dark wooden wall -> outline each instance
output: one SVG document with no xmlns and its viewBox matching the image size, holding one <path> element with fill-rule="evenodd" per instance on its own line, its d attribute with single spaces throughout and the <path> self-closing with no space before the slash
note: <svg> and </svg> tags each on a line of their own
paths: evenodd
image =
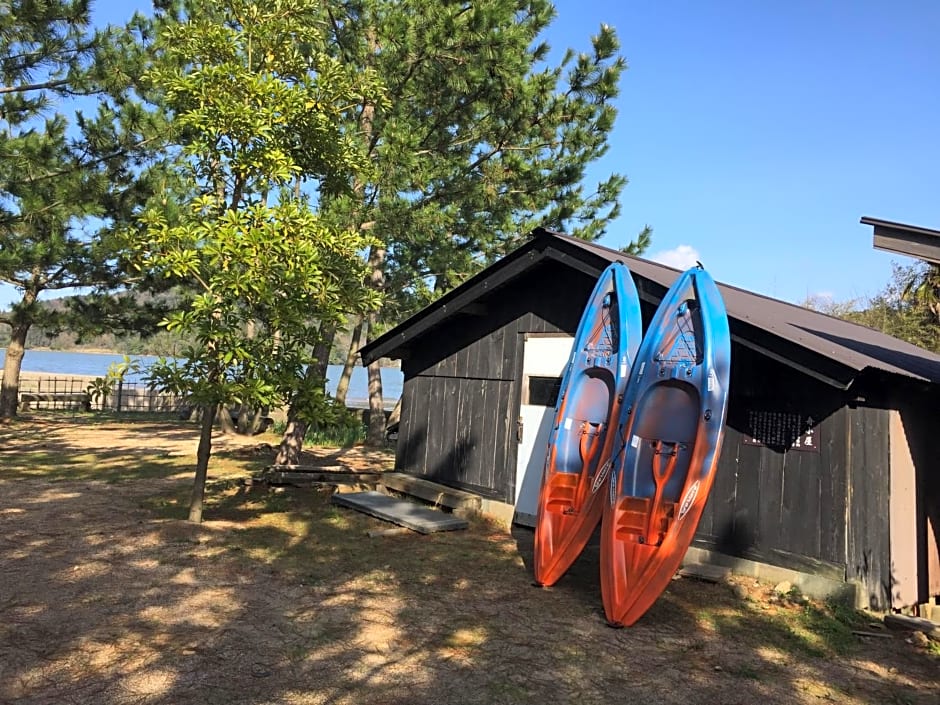
<svg viewBox="0 0 940 705">
<path fill-rule="evenodd" d="M 890 550 L 890 479 L 889 412 L 883 409 L 859 407 L 847 407 L 844 414 L 846 418 L 848 479 L 846 557 L 846 579 L 861 583 L 869 607 L 876 609 L 890 609 L 892 589 Z"/>
<path fill-rule="evenodd" d="M 550 260 L 477 302 L 471 313 L 459 315 L 401 362 L 404 375 L 402 409 L 395 465 L 401 471 L 505 501 L 513 502 L 517 446 L 515 430 L 519 404 L 519 383 L 524 333 L 562 333 L 573 335 L 595 280 Z"/>
<path fill-rule="evenodd" d="M 890 488 L 889 411 L 854 405 L 850 395 L 736 343 L 733 350 L 731 397 L 718 474 L 695 540 L 697 545 L 729 554 L 820 575 L 836 580 L 853 580 L 861 584 L 867 602 L 873 609 L 890 607 L 891 586 L 889 492 Z M 816 450 L 797 450 L 783 446 L 757 446 L 744 442 L 750 434 L 749 412 L 756 410 L 794 414 L 815 419 Z"/>
</svg>

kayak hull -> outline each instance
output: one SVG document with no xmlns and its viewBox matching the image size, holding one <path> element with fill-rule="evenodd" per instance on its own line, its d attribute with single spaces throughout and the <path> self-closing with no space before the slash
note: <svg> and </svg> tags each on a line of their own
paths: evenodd
<svg viewBox="0 0 940 705">
<path fill-rule="evenodd" d="M 536 584 L 547 586 L 557 582 L 581 553 L 601 520 L 609 472 L 613 434 L 609 434 L 610 420 L 616 418 L 642 332 L 642 324 L 638 294 L 629 270 L 621 263 L 614 263 L 602 273 L 582 316 L 559 392 L 540 490 L 534 544 L 534 574 Z"/>
<path fill-rule="evenodd" d="M 667 292 L 640 346 L 621 410 L 616 435 L 619 443 L 612 469 L 607 500 L 604 504 L 601 534 L 601 587 L 606 618 L 612 626 L 631 626 L 652 606 L 671 581 L 693 539 L 714 479 L 726 415 L 730 372 L 730 334 L 725 308 L 715 283 L 704 270 L 697 268 L 685 272 Z"/>
</svg>

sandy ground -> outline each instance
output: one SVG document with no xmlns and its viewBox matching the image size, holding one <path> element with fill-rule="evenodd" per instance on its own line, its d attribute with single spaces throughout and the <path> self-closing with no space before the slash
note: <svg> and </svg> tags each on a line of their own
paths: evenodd
<svg viewBox="0 0 940 705">
<path fill-rule="evenodd" d="M 559 585 L 549 590 L 533 588 L 527 563 L 531 554 L 531 532 L 508 534 L 480 521 L 467 532 L 368 538 L 367 533 L 382 523 L 329 505 L 329 491 L 227 487 L 228 498 L 209 508 L 206 522 L 197 527 L 173 516 L 190 480 L 179 468 L 195 450 L 195 428 L 160 425 L 86 424 L 41 420 L 0 427 L 0 703 L 23 705 L 71 703 L 131 704 L 286 703 L 405 705 L 509 703 L 916 703 L 940 703 L 940 660 L 904 633 L 856 639 L 848 653 L 836 653 L 822 641 L 790 633 L 787 626 L 803 608 L 774 601 L 769 587 L 741 581 L 728 585 L 679 579 L 635 628 L 614 631 L 604 624 L 599 603 L 596 548 L 592 546 Z M 355 450 L 317 450 L 306 459 L 345 463 L 357 471 L 387 464 L 387 456 Z M 216 439 L 219 457 L 268 459 L 269 451 L 254 438 Z M 83 454 L 105 449 L 108 460 L 140 472 L 98 478 Z M 33 477 L 29 468 L 49 460 L 47 454 L 71 458 L 75 466 Z M 223 492 L 220 478 L 210 491 Z"/>
</svg>

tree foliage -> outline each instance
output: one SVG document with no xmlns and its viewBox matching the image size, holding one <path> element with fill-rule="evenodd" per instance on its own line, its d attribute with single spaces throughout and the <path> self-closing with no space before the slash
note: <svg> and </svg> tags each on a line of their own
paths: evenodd
<svg viewBox="0 0 940 705">
<path fill-rule="evenodd" d="M 613 103 L 625 65 L 614 29 L 602 25 L 586 52 L 567 51 L 556 65 L 549 65 L 550 47 L 539 38 L 554 18 L 554 9 L 547 1 L 488 0 L 472 3 L 438 2 L 434 0 L 354 0 L 329 4 L 333 46 L 345 63 L 377 72 L 389 89 L 385 106 L 363 105 L 356 116 L 370 158 L 375 165 L 374 176 L 349 201 L 330 204 L 335 213 L 358 226 L 368 225 L 385 246 L 384 283 L 391 298 L 384 315 L 395 322 L 463 281 L 486 264 L 515 247 L 536 225 L 561 230 L 593 241 L 619 213 L 619 195 L 627 180 L 617 173 L 591 186 L 585 184 L 587 168 L 606 152 L 616 113 Z"/>
<path fill-rule="evenodd" d="M 881 291 L 867 300 L 839 302 L 809 298 L 803 305 L 813 309 L 867 326 L 925 349 L 940 354 L 940 268 L 924 261 L 908 265 L 893 264 L 892 278 Z"/>
<path fill-rule="evenodd" d="M 895 264 L 891 281 L 875 296 L 868 303 L 864 310 L 852 315 L 854 320 L 931 351 L 940 353 L 940 267 L 924 262 L 919 262 L 907 266 Z"/>
<path fill-rule="evenodd" d="M 361 286 L 365 271 L 362 253 L 372 242 L 357 229 L 338 228 L 315 212 L 314 203 L 341 196 L 369 165 L 354 136 L 344 130 L 343 112 L 365 100 L 380 101 L 380 89 L 372 74 L 344 66 L 323 50 L 320 5 L 300 0 L 278 0 L 264 4 L 245 0 L 177 5 L 167 13 L 159 46 L 161 58 L 149 77 L 164 94 L 185 159 L 183 167 L 193 195 L 178 223 L 169 223 L 160 212 L 149 212 L 142 220 L 145 232 L 132 241 L 142 270 L 193 285 L 198 292 L 191 305 L 166 318 L 165 326 L 197 341 L 182 352 L 182 360 L 159 364 L 150 375 L 155 385 L 186 395 L 203 409 L 203 424 L 189 519 L 200 522 L 213 419 L 220 405 L 236 402 L 253 407 L 289 402 L 300 415 L 314 414 L 323 397 L 323 381 L 305 376 L 318 335 L 312 321 L 335 325 L 350 311 L 364 311 L 375 304 L 376 296 Z"/>
<path fill-rule="evenodd" d="M 614 29 L 603 24 L 585 52 L 568 51 L 552 66 L 550 47 L 539 37 L 553 20 L 556 11 L 548 0 L 483 0 L 471 3 L 430 0 L 346 0 L 324 4 L 329 18 L 330 44 L 344 64 L 376 72 L 388 89 L 386 104 L 361 103 L 348 130 L 357 130 L 374 170 L 350 195 L 323 204 L 329 218 L 372 232 L 379 242 L 370 252 L 370 286 L 387 294 L 382 313 L 365 321 L 370 339 L 455 286 L 515 246 L 537 225 L 565 231 L 586 239 L 597 239 L 619 212 L 619 195 L 627 180 L 617 173 L 592 185 L 585 184 L 588 166 L 605 154 L 616 114 L 613 103 L 625 65 Z M 372 365 L 370 379 L 370 443 L 382 441 L 382 390 L 377 365 Z"/>
</svg>

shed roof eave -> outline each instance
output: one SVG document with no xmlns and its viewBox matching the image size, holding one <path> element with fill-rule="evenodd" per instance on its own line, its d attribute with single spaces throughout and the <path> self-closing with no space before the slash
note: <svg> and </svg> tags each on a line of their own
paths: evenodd
<svg viewBox="0 0 940 705">
<path fill-rule="evenodd" d="M 364 364 L 368 364 L 382 357 L 399 358 L 397 352 L 411 340 L 472 303 L 483 294 L 496 290 L 517 275 L 541 261 L 546 256 L 538 240 L 533 239 L 494 264 L 482 271 L 436 301 L 358 350 Z"/>
</svg>

